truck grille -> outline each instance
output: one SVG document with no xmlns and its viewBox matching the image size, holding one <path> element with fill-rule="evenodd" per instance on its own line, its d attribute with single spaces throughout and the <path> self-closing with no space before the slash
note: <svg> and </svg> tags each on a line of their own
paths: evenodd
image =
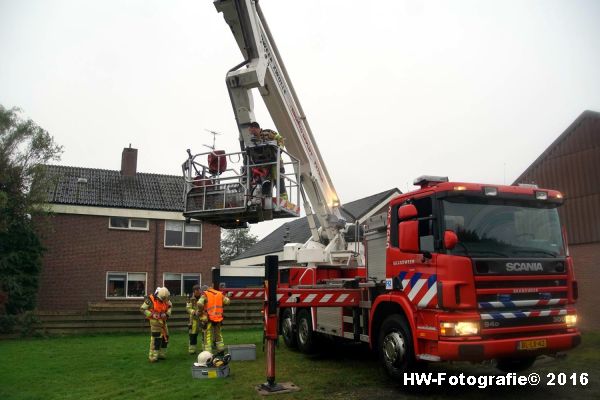
<svg viewBox="0 0 600 400">
<path fill-rule="evenodd" d="M 557 275 L 555 276 L 532 276 L 528 277 L 518 276 L 493 277 L 487 276 L 476 276 L 475 280 L 478 308 L 482 310 L 500 310 L 529 309 L 538 309 L 564 305 L 567 303 L 567 280 L 565 275 Z"/>
<path fill-rule="evenodd" d="M 567 275 L 531 275 L 489 276 L 475 275 L 475 282 L 478 307 L 480 312 L 482 328 L 485 335 L 510 334 L 505 328 L 539 329 L 554 329 L 565 326 L 566 308 L 568 298 Z"/>
</svg>

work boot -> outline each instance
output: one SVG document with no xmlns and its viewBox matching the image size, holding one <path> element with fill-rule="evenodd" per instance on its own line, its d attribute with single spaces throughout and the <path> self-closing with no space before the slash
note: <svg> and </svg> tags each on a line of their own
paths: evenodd
<svg viewBox="0 0 600 400">
<path fill-rule="evenodd" d="M 162 360 L 166 359 L 166 349 L 162 348 L 163 349 L 159 350 L 158 355 L 158 359 Z"/>
<path fill-rule="evenodd" d="M 158 361 L 158 352 L 156 351 L 150 351 L 149 354 L 149 361 L 150 363 L 154 363 L 154 362 Z"/>
<path fill-rule="evenodd" d="M 197 349 L 196 345 L 189 345 L 188 349 L 188 353 L 191 355 L 192 355 L 196 354 L 197 350 Z"/>
</svg>

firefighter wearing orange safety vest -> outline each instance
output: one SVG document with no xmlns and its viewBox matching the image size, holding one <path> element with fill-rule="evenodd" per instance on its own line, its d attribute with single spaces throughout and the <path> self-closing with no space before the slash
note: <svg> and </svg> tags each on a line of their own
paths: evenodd
<svg viewBox="0 0 600 400">
<path fill-rule="evenodd" d="M 149 362 L 155 362 L 159 359 L 165 359 L 169 337 L 167 323 L 167 319 L 171 316 L 172 308 L 172 302 L 169 300 L 170 294 L 166 287 L 158 287 L 154 294 L 146 297 L 144 302 L 140 308 L 140 310 L 149 321 L 151 332 L 149 358 Z"/>
<path fill-rule="evenodd" d="M 216 348 L 216 354 L 225 353 L 225 346 L 221 331 L 221 327 L 223 319 L 223 306 L 230 304 L 230 299 L 221 292 L 212 288 L 204 291 L 198 303 L 203 306 L 204 314 L 200 321 L 204 319 L 206 320 L 204 336 L 204 350 L 215 354 L 213 350 L 213 342 Z"/>
</svg>

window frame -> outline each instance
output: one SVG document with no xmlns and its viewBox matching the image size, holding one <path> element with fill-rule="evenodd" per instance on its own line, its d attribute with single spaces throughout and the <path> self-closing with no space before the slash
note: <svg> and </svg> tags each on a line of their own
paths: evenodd
<svg viewBox="0 0 600 400">
<path fill-rule="evenodd" d="M 419 249 L 419 254 L 424 252 L 439 253 L 442 248 L 442 239 L 441 224 L 438 222 L 441 216 L 440 205 L 440 201 L 436 193 L 429 191 L 411 197 L 407 197 L 390 205 L 391 209 L 389 248 L 399 249 L 400 237 L 398 226 L 400 222 L 397 215 L 399 208 L 404 205 L 413 204 L 417 209 L 417 215 L 416 219 L 419 223 L 418 235 Z M 421 224 L 426 221 L 431 225 L 430 230 L 432 235 L 425 235 L 433 237 L 433 249 L 429 250 L 423 249 L 421 245 L 421 238 L 426 237 L 421 235 Z M 427 216 L 419 215 L 421 210 L 415 203 L 429 198 L 431 205 L 431 214 Z"/>
<path fill-rule="evenodd" d="M 116 216 L 109 216 L 108 227 L 109 229 L 114 230 L 123 230 L 144 231 L 149 231 L 150 221 L 149 219 L 145 218 L 122 217 Z M 120 227 L 112 226 L 111 223 L 112 218 L 126 218 L 128 221 L 128 227 Z M 146 228 L 132 227 L 132 220 L 136 220 L 145 221 L 146 223 Z"/>
<path fill-rule="evenodd" d="M 166 287 L 165 282 L 165 275 L 170 274 L 175 274 L 180 275 L 180 292 L 179 296 L 185 296 L 184 289 L 184 276 L 197 276 L 198 278 L 198 284 L 202 286 L 202 273 L 198 272 L 193 272 L 189 273 L 185 272 L 163 272 L 163 276 L 162 285 L 164 287 Z"/>
<path fill-rule="evenodd" d="M 145 298 L 148 294 L 148 273 L 141 271 L 137 272 L 119 271 L 106 271 L 105 286 L 105 300 L 114 300 L 141 299 Z M 128 296 L 128 292 L 129 274 L 144 274 L 145 276 L 144 282 L 145 294 L 142 296 Z M 125 275 L 125 296 L 108 296 L 108 291 L 109 275 Z"/>
<path fill-rule="evenodd" d="M 190 249 L 195 250 L 202 249 L 203 241 L 203 224 L 200 222 L 193 222 L 187 223 L 183 220 L 164 220 L 164 225 L 163 246 L 164 248 L 179 249 Z M 183 228 L 181 232 L 182 245 L 167 245 L 167 241 L 166 237 L 167 233 L 167 222 L 177 222 L 183 224 Z M 199 226 L 199 246 L 185 246 L 185 234 L 186 233 L 185 229 L 186 225 L 194 225 Z"/>
</svg>

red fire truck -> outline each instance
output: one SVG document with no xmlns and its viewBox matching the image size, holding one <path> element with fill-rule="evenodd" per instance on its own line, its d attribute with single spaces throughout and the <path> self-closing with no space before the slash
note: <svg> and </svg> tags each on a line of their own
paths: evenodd
<svg viewBox="0 0 600 400">
<path fill-rule="evenodd" d="M 192 154 L 183 166 L 186 183 L 185 217 L 207 221 L 226 228 L 245 227 L 247 223 L 299 215 L 299 201 L 302 196 L 312 235 L 306 243 L 285 245 L 276 281 L 268 285 L 272 306 L 264 311 L 267 339 L 276 339 L 278 327 L 287 345 L 310 353 L 321 335 L 368 343 L 377 353 L 390 376 L 399 377 L 418 362 L 495 360 L 502 371 L 520 371 L 531 366 L 539 354 L 553 355 L 577 346 L 580 342 L 575 305 L 578 290 L 558 210 L 563 201 L 561 192 L 525 185 L 512 186 L 451 182 L 446 177 L 424 176 L 415 180 L 417 190 L 399 195 L 391 201 L 386 213 L 374 215 L 362 226 L 347 223 L 341 216 L 342 207 L 258 3 L 252 0 L 215 0 L 215 7 L 224 15 L 245 59 L 228 72 L 226 80 L 240 132 L 241 152 Z M 273 142 L 257 142 L 249 129 L 254 119 L 251 89 L 259 90 L 277 128 L 286 138 L 285 150 Z M 227 289 L 233 298 L 265 298 L 265 289 Z"/>
</svg>

